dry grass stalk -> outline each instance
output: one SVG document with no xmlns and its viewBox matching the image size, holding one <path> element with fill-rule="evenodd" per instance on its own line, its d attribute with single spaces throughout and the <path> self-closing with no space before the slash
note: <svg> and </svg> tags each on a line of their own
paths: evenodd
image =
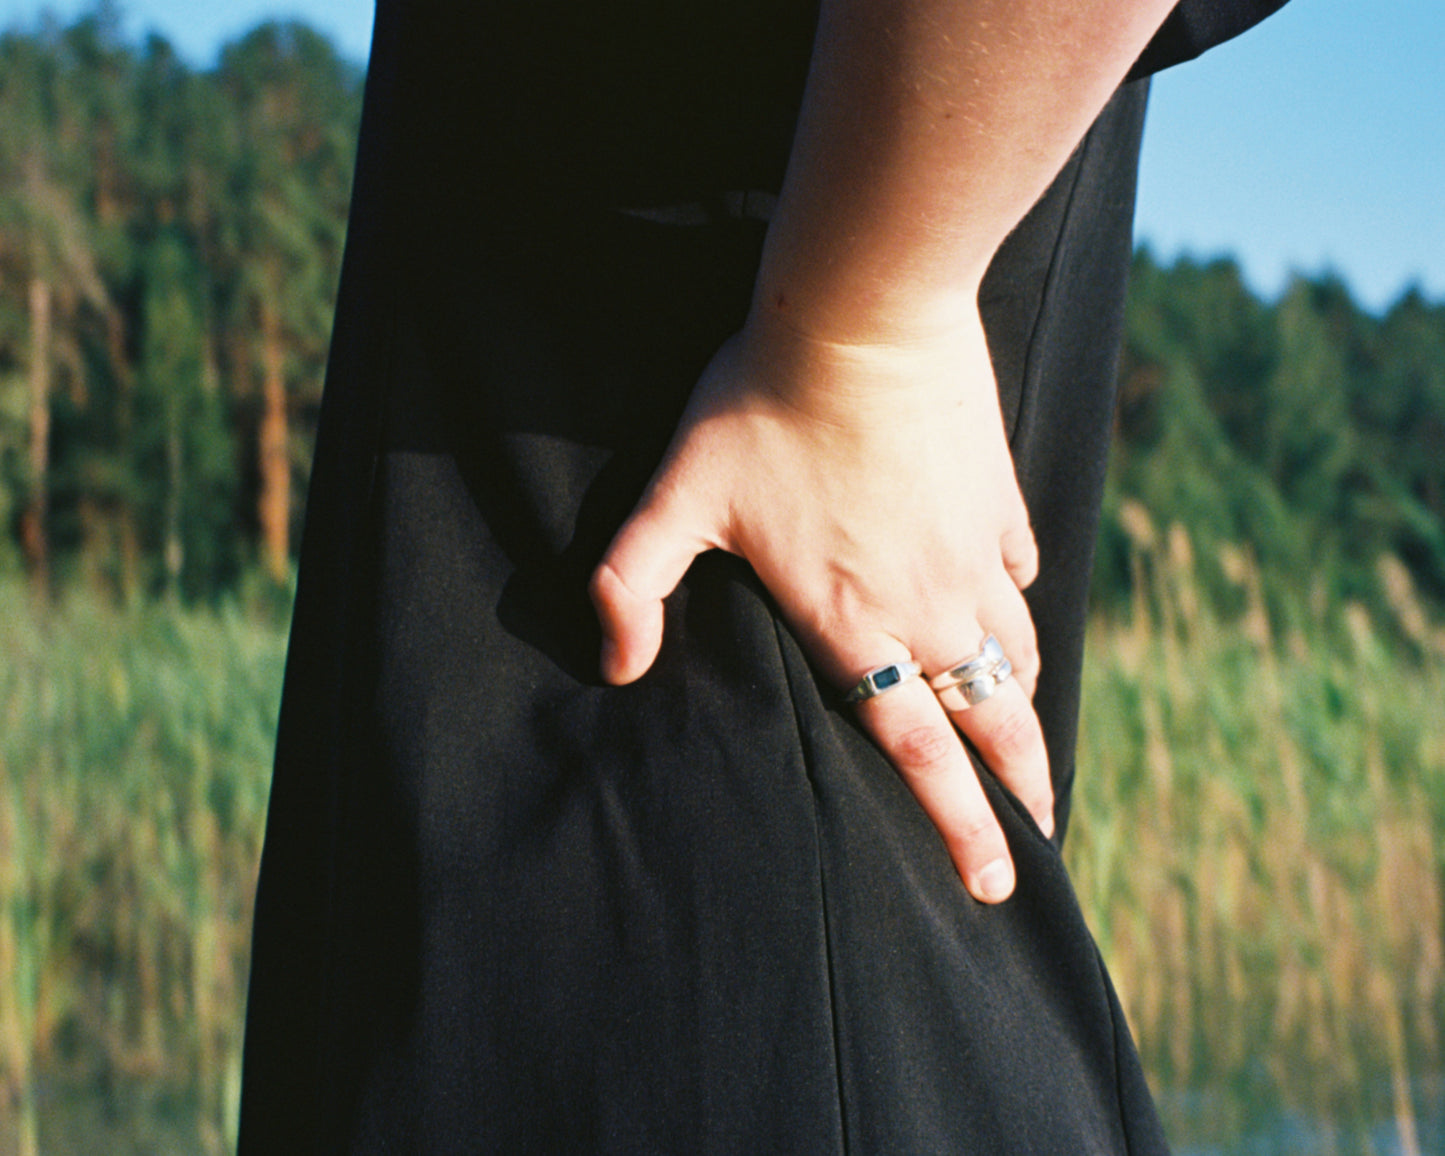
<svg viewBox="0 0 1445 1156">
<path fill-rule="evenodd" d="M 1091 920 L 1110 929 L 1104 948 L 1156 1081 L 1243 1087 L 1265 1073 L 1269 1100 L 1315 1119 L 1342 1121 L 1329 1143 L 1348 1151 L 1367 1151 L 1374 1121 L 1392 1120 L 1402 1151 L 1419 1150 L 1411 1076 L 1439 1069 L 1445 994 L 1441 876 L 1445 818 L 1445 720 L 1438 709 L 1445 666 L 1432 651 L 1423 661 L 1395 653 L 1362 606 L 1348 606 L 1336 622 L 1321 611 L 1281 633 L 1269 621 L 1257 568 L 1244 548 L 1221 551 L 1219 569 L 1245 593 L 1243 613 L 1226 620 L 1204 596 L 1192 546 L 1177 526 L 1161 541 L 1142 509 L 1126 523 L 1136 553 L 1132 621 L 1092 626 L 1076 808 L 1068 856 Z M 1095 831 L 1115 827 L 1142 833 L 1127 864 Z M 1199 1040 L 1203 1066 L 1184 1054 L 1179 1039 Z M 1120 739 L 1142 731 L 1137 753 Z M 1396 589 L 1396 616 L 1409 609 Z M 1199 1136 L 1217 1146 L 1229 1137 Z"/>
</svg>

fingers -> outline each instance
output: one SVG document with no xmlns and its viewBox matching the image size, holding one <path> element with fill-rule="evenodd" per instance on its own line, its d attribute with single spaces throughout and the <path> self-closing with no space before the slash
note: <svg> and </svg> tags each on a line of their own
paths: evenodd
<svg viewBox="0 0 1445 1156">
<path fill-rule="evenodd" d="M 1012 669 L 1012 675 L 997 683 L 992 696 L 969 708 L 961 687 L 942 691 L 940 701 L 955 726 L 967 737 L 987 766 L 1025 806 L 1046 836 L 1053 833 L 1053 791 L 1043 730 L 1031 701 L 1040 668 L 1035 631 L 1024 599 L 1016 588 L 1005 588 L 1002 580 L 982 614 L 989 627 L 963 628 L 963 636 L 976 639 L 963 653 L 918 647 L 914 653 L 927 674 L 935 676 L 956 667 L 979 651 L 985 634 L 993 633 Z"/>
<path fill-rule="evenodd" d="M 650 493 L 615 537 L 591 579 L 588 589 L 603 632 L 601 664 L 603 678 L 617 686 L 638 679 L 653 664 L 662 643 L 664 614 L 663 599 L 674 590 L 695 557 L 711 545 L 690 528 L 681 508 Z"/>
<path fill-rule="evenodd" d="M 925 681 L 916 679 L 858 704 L 859 719 L 896 768 L 942 836 L 954 864 L 970 893 L 981 902 L 998 903 L 1009 897 L 1015 886 L 1015 872 L 1005 838 L 954 727 Z"/>
<path fill-rule="evenodd" d="M 968 709 L 950 712 L 954 723 L 970 740 L 988 766 L 1025 806 L 1046 837 L 1053 835 L 1053 794 L 1047 751 L 1041 726 L 1028 695 L 1014 678 L 1002 682 L 992 697 Z"/>
</svg>

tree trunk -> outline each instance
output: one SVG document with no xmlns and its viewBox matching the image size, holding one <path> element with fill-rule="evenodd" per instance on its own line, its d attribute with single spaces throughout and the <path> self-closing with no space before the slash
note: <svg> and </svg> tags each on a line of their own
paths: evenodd
<svg viewBox="0 0 1445 1156">
<path fill-rule="evenodd" d="M 166 443 L 167 486 L 164 504 L 165 539 L 163 556 L 165 572 L 165 588 L 168 597 L 173 601 L 179 599 L 184 555 L 181 527 L 181 496 L 184 479 L 182 433 L 180 426 L 179 398 L 168 397 L 166 409 L 167 433 Z"/>
<path fill-rule="evenodd" d="M 50 404 L 51 362 L 52 289 L 48 282 L 36 276 L 31 282 L 29 295 L 31 338 L 29 437 L 30 486 L 27 504 L 21 518 L 21 535 L 23 550 L 33 586 L 42 595 L 48 594 L 50 586 L 50 558 L 48 538 L 48 476 L 51 418 Z"/>
<path fill-rule="evenodd" d="M 128 605 L 137 599 L 141 592 L 141 576 L 143 556 L 138 525 L 133 503 L 125 502 L 121 506 L 118 518 L 118 539 L 120 574 L 120 590 L 123 601 Z"/>
<path fill-rule="evenodd" d="M 278 582 L 285 582 L 289 576 L 290 465 L 288 424 L 284 375 L 284 361 L 279 320 L 272 305 L 266 303 L 262 310 L 263 413 L 259 434 L 259 458 L 261 489 L 258 509 L 265 563 L 268 573 Z"/>
<path fill-rule="evenodd" d="M 123 461 L 132 461 L 132 450 L 135 380 L 135 373 L 127 347 L 124 315 L 120 309 L 111 307 L 106 314 L 108 356 L 118 387 L 116 418 L 120 454 Z M 134 499 L 123 491 L 115 496 L 116 520 L 118 528 L 118 580 L 120 598 L 128 605 L 140 594 L 141 554 Z"/>
</svg>

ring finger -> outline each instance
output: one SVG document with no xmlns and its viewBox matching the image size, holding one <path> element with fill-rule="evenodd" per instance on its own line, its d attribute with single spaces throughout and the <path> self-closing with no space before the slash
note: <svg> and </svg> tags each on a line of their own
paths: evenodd
<svg viewBox="0 0 1445 1156">
<path fill-rule="evenodd" d="M 959 730 L 970 740 L 986 764 L 1028 809 L 1045 835 L 1053 835 L 1053 793 L 1043 732 L 1029 695 L 1008 667 L 991 661 L 998 655 L 1006 665 L 1008 660 L 1000 648 L 987 652 L 981 646 L 979 662 L 983 663 L 982 690 L 991 692 L 971 705 L 964 685 L 945 686 L 938 693 L 939 700 Z"/>
<path fill-rule="evenodd" d="M 860 721 L 886 754 L 943 837 L 946 848 L 971 895 L 990 904 L 1007 898 L 1014 886 L 1014 871 L 1005 838 L 955 728 L 925 680 L 911 677 L 857 703 Z"/>
</svg>

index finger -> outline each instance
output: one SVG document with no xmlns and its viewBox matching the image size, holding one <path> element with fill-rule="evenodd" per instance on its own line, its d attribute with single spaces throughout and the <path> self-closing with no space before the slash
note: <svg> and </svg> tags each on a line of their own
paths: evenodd
<svg viewBox="0 0 1445 1156">
<path fill-rule="evenodd" d="M 1007 899 L 1014 889 L 1015 873 L 1006 840 L 954 726 L 925 681 L 913 679 L 857 704 L 858 715 L 865 729 L 886 754 L 942 836 L 954 864 L 970 893 L 981 902 L 997 903 Z"/>
</svg>

